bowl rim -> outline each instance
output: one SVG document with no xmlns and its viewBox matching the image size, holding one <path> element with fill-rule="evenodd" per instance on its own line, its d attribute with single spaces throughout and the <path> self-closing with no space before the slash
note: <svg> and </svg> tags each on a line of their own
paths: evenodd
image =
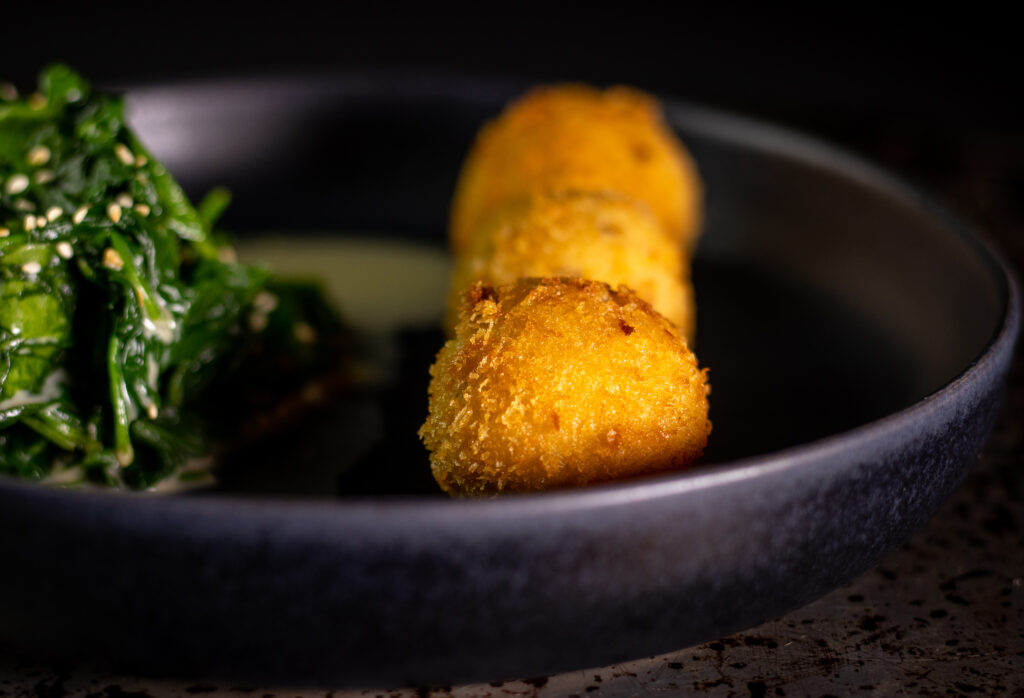
<svg viewBox="0 0 1024 698">
<path fill-rule="evenodd" d="M 218 493 L 195 498 L 93 488 L 65 488 L 48 486 L 0 474 L 0 495 L 109 503 L 159 509 L 169 515 L 198 513 L 217 516 L 279 516 L 343 519 L 351 523 L 371 521 L 386 511 L 389 517 L 415 527 L 427 519 L 453 524 L 480 517 L 530 517 L 622 506 L 635 502 L 673 497 L 808 466 L 879 444 L 949 408 L 963 390 L 997 369 L 1002 356 L 1012 354 L 1020 330 L 1020 286 L 1005 256 L 986 234 L 948 210 L 916 186 L 863 157 L 808 134 L 769 121 L 656 93 L 670 127 L 695 129 L 716 139 L 776 154 L 834 172 L 933 219 L 970 246 L 995 280 L 1002 304 L 999 323 L 977 357 L 947 383 L 904 408 L 852 428 L 790 447 L 675 472 L 591 485 L 584 488 L 509 494 L 481 500 L 425 496 L 378 496 L 314 498 Z M 299 76 L 270 75 L 175 81 L 113 87 L 128 96 L 192 89 L 202 93 L 230 90 L 288 90 L 331 89 L 381 97 L 402 96 L 450 97 L 465 101 L 492 101 L 528 88 L 537 82 L 510 78 L 366 71 L 304 74 Z"/>
</svg>

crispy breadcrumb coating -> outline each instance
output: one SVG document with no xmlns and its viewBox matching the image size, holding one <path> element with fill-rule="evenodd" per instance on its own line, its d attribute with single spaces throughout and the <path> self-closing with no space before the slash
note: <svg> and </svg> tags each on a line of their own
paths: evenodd
<svg viewBox="0 0 1024 698">
<path fill-rule="evenodd" d="M 482 129 L 463 167 L 453 202 L 450 232 L 452 248 L 457 254 L 465 250 L 482 220 L 503 204 L 537 191 L 586 190 L 615 191 L 647 204 L 669 239 L 691 251 L 696 241 L 700 215 L 701 184 L 693 160 L 663 121 L 659 103 L 648 95 L 630 88 L 615 87 L 602 91 L 580 84 L 536 88 L 511 105 L 495 120 Z"/>
<path fill-rule="evenodd" d="M 443 346 L 431 371 L 429 415 L 419 434 L 431 452 L 432 471 L 441 488 L 455 495 L 477 495 L 575 486 L 683 467 L 700 457 L 709 435 L 707 377 L 676 328 L 630 290 L 584 279 L 524 279 L 496 289 L 479 283 L 466 292 L 467 309 L 453 339 Z"/>
<path fill-rule="evenodd" d="M 493 286 L 505 285 L 523 277 L 574 277 L 606 282 L 611 286 L 626 285 L 678 327 L 686 338 L 692 340 L 695 327 L 695 308 L 688 270 L 681 248 L 664 236 L 647 207 L 639 202 L 614 193 L 566 191 L 555 194 L 537 194 L 504 206 L 485 222 L 473 236 L 465 253 L 457 257 L 452 277 L 446 326 L 450 335 L 458 319 L 464 291 L 477 281 Z"/>
</svg>

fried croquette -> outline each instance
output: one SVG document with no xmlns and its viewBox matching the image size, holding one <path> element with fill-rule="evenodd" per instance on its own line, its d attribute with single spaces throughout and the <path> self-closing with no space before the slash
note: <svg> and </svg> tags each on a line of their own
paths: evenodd
<svg viewBox="0 0 1024 698">
<path fill-rule="evenodd" d="M 677 326 L 688 339 L 692 340 L 695 327 L 695 311 L 692 288 L 682 250 L 662 234 L 655 219 L 642 203 L 613 192 L 568 192 L 537 194 L 504 206 L 473 235 L 468 249 L 456 259 L 452 277 L 446 326 L 450 334 L 457 322 L 464 291 L 477 281 L 493 286 L 505 285 L 524 277 L 574 277 L 606 282 L 612 286 L 626 285 Z"/>
<path fill-rule="evenodd" d="M 431 369 L 429 416 L 419 433 L 429 450 L 433 473 L 441 488 L 454 495 L 477 495 L 575 486 L 684 467 L 700 457 L 710 432 L 706 375 L 676 328 L 631 291 L 586 279 L 524 279 L 496 289 L 479 283 L 466 292 L 467 311 Z"/>
<path fill-rule="evenodd" d="M 450 235 L 453 250 L 458 254 L 464 251 L 484 218 L 505 203 L 537 191 L 584 190 L 615 191 L 646 203 L 670 239 L 690 251 L 694 246 L 699 228 L 701 185 L 693 160 L 662 119 L 660 105 L 652 97 L 630 88 L 614 87 L 603 91 L 581 85 L 538 87 L 510 105 L 500 116 L 481 130 L 460 174 L 452 208 Z"/>
</svg>

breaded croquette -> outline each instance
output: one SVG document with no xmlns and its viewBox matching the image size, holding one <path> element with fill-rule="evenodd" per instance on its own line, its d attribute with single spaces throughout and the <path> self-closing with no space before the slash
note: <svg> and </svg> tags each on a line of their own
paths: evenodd
<svg viewBox="0 0 1024 698">
<path fill-rule="evenodd" d="M 693 294 L 682 249 L 662 234 L 657 222 L 644 204 L 615 193 L 567 191 L 553 194 L 536 194 L 504 206 L 488 219 L 473 236 L 466 251 L 456 259 L 452 280 L 447 323 L 449 334 L 455 327 L 465 290 L 478 280 L 492 286 L 505 285 L 523 277 L 577 277 L 629 287 L 680 329 L 685 337 L 692 339 L 695 326 Z"/>
<path fill-rule="evenodd" d="M 683 467 L 700 458 L 710 430 L 706 376 L 675 327 L 627 288 L 612 289 L 606 284 L 585 279 L 524 279 L 496 289 L 479 283 L 466 293 L 468 309 L 431 369 L 429 415 L 419 434 L 430 450 L 434 476 L 444 490 L 460 496 L 575 486 Z"/>
<path fill-rule="evenodd" d="M 509 106 L 498 118 L 483 128 L 463 166 L 453 202 L 449 241 L 457 255 L 463 253 L 481 222 L 501 205 L 538 191 L 587 190 L 614 191 L 647 204 L 670 240 L 692 251 L 699 227 L 701 190 L 699 177 L 692 159 L 662 119 L 659 103 L 642 92 L 619 86 L 602 91 L 579 84 L 536 88 Z"/>
</svg>

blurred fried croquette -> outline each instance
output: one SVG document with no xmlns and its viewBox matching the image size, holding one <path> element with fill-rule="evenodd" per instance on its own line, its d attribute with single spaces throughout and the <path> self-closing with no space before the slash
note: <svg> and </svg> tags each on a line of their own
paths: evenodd
<svg viewBox="0 0 1024 698">
<path fill-rule="evenodd" d="M 465 250 L 481 221 L 502 204 L 537 191 L 584 190 L 612 190 L 646 203 L 670 240 L 692 251 L 699 229 L 701 185 L 693 160 L 663 121 L 659 102 L 642 92 L 620 86 L 601 91 L 581 84 L 538 87 L 507 107 L 502 114 L 482 129 L 462 168 L 453 203 L 450 233 L 452 248 L 458 254 Z"/>
<path fill-rule="evenodd" d="M 429 417 L 419 432 L 429 450 L 433 473 L 440 486 L 451 494 L 474 495 L 575 486 L 683 467 L 696 461 L 704 449 L 710 429 L 706 375 L 676 328 L 628 289 L 581 279 L 533 278 L 496 288 L 477 284 L 465 293 L 468 309 L 431 369 Z"/>
<path fill-rule="evenodd" d="M 452 333 L 463 304 L 463 292 L 478 280 L 492 286 L 506 285 L 524 277 L 574 277 L 606 282 L 612 286 L 626 285 L 677 326 L 688 339 L 692 339 L 695 326 L 695 307 L 682 250 L 662 234 L 655 219 L 642 203 L 611 192 L 584 192 L 568 191 L 555 194 L 537 194 L 504 206 L 484 223 L 473 236 L 465 253 L 457 257 L 452 276 L 446 327 Z"/>
</svg>

